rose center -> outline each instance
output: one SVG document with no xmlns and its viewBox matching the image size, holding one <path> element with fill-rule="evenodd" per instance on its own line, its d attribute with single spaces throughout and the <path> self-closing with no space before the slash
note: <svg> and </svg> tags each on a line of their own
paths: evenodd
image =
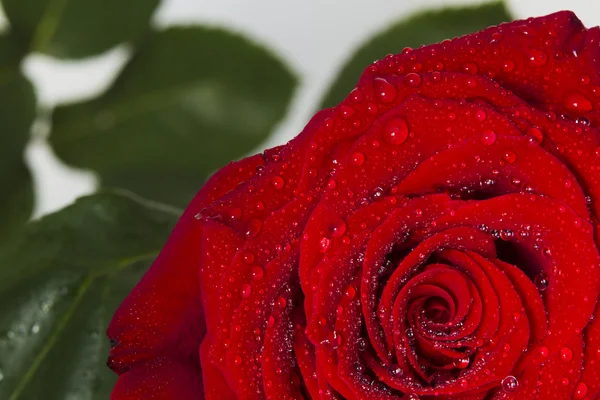
<svg viewBox="0 0 600 400">
<path fill-rule="evenodd" d="M 431 322 L 443 324 L 449 322 L 451 317 L 448 303 L 443 299 L 439 297 L 434 297 L 427 300 L 424 306 L 423 310 L 426 318 Z"/>
</svg>

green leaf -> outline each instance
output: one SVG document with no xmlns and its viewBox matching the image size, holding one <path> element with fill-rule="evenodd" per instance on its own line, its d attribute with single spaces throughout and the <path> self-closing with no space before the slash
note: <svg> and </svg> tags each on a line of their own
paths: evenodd
<svg viewBox="0 0 600 400">
<path fill-rule="evenodd" d="M 149 21 L 160 0 L 2 0 L 2 4 L 14 34 L 32 51 L 42 52 L 53 56 L 65 58 L 77 58 L 89 56 L 103 52 L 120 43 L 137 39 L 147 30 Z"/>
<path fill-rule="evenodd" d="M 0 379 L 0 398 L 5 400 L 32 399 L 58 400 L 71 399 L 83 400 L 108 399 L 116 378 L 105 364 L 109 346 L 105 331 L 114 311 L 146 270 L 162 247 L 181 211 L 157 205 L 123 193 L 102 192 L 78 200 L 73 205 L 28 225 L 20 236 L 13 238 L 0 248 Z"/>
<path fill-rule="evenodd" d="M 341 102 L 356 85 L 366 66 L 388 54 L 396 54 L 406 47 L 416 48 L 422 45 L 432 44 L 447 39 L 478 31 L 488 27 L 512 20 L 502 1 L 477 6 L 458 8 L 447 8 L 419 13 L 398 22 L 370 39 L 355 52 L 342 68 L 337 78 L 328 90 L 321 103 L 319 108 L 326 108 L 334 106 Z"/>
<path fill-rule="evenodd" d="M 93 170 L 99 174 L 103 185 L 128 189 L 148 198 L 179 206 L 187 204 L 211 172 L 230 161 L 242 157 L 264 140 L 285 113 L 297 80 L 284 64 L 263 48 L 225 31 L 200 27 L 182 27 L 156 33 L 145 42 L 109 90 L 100 97 L 84 103 L 58 107 L 53 116 L 53 127 L 50 140 L 59 158 L 72 165 Z"/>
<path fill-rule="evenodd" d="M 24 224 L 30 217 L 34 203 L 32 180 L 29 172 L 23 161 L 23 155 L 25 147 L 29 139 L 31 125 L 35 117 L 36 107 L 36 100 L 33 88 L 29 81 L 24 77 L 18 69 L 18 64 L 21 53 L 14 41 L 8 36 L 2 35 L 0 39 L 0 128 L 0 193 L 0 242 Z"/>
</svg>

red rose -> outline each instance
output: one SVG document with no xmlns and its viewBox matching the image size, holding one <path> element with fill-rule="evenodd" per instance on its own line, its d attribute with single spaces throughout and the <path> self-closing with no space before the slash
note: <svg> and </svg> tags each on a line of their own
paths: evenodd
<svg viewBox="0 0 600 400">
<path fill-rule="evenodd" d="M 204 186 L 183 216 L 155 264 L 117 311 L 108 332 L 113 344 L 109 364 L 120 375 L 112 399 L 450 399 L 596 399 L 600 394 L 600 279 L 597 229 L 600 201 L 600 28 L 585 29 L 573 13 L 562 12 L 545 17 L 506 24 L 453 40 L 387 57 L 368 67 L 357 86 L 339 106 L 317 113 L 299 136 L 286 145 L 224 167 Z"/>
</svg>

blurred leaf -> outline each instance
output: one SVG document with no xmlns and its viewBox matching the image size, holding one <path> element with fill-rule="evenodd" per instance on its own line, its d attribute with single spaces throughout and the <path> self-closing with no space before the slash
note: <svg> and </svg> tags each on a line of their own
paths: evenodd
<svg viewBox="0 0 600 400">
<path fill-rule="evenodd" d="M 29 139 L 31 125 L 35 117 L 36 107 L 36 100 L 33 88 L 29 81 L 24 77 L 18 69 L 19 60 L 22 54 L 10 37 L 3 35 L 0 39 L 0 128 L 0 192 L 0 242 L 24 224 L 30 217 L 33 206 L 33 190 L 31 176 L 23 160 L 24 149 Z"/>
<path fill-rule="evenodd" d="M 2 4 L 14 34 L 32 50 L 63 58 L 79 58 L 101 53 L 122 42 L 138 39 L 146 31 L 151 15 L 161 0 L 2 0 Z"/>
<path fill-rule="evenodd" d="M 419 13 L 407 19 L 403 19 L 372 38 L 355 52 L 342 68 L 335 81 L 328 90 L 321 103 L 319 108 L 326 108 L 334 106 L 341 102 L 356 85 L 365 67 L 389 54 L 396 54 L 406 47 L 416 48 L 422 45 L 432 44 L 447 39 L 478 31 L 488 27 L 512 20 L 512 19 L 502 2 L 494 2 L 478 6 L 459 8 L 447 8 Z"/>
<path fill-rule="evenodd" d="M 106 94 L 89 102 L 58 107 L 53 116 L 53 129 L 50 140 L 58 156 L 68 164 L 97 171 L 104 186 L 127 188 L 145 197 L 180 206 L 187 204 L 211 172 L 230 161 L 243 156 L 263 141 L 284 115 L 297 80 L 283 63 L 263 48 L 225 31 L 198 27 L 168 29 L 149 37 Z"/>
<path fill-rule="evenodd" d="M 180 212 L 121 193 L 102 192 L 77 200 L 75 204 L 28 225 L 20 236 L 13 238 L 0 248 L 0 364 L 0 398 L 7 400 L 27 399 L 62 400 L 107 400 L 117 377 L 105 365 L 109 346 L 104 332 L 115 310 L 146 270 L 162 247 Z"/>
</svg>

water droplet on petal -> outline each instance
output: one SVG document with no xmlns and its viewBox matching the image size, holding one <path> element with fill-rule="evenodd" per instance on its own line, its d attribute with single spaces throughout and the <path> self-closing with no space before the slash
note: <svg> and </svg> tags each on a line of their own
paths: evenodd
<svg viewBox="0 0 600 400">
<path fill-rule="evenodd" d="M 345 233 L 346 229 L 346 223 L 342 220 L 340 220 L 331 225 L 330 230 L 333 238 L 334 237 L 340 237 Z"/>
<path fill-rule="evenodd" d="M 511 393 L 516 391 L 518 387 L 518 381 L 516 377 L 512 376 L 506 376 L 502 381 L 501 386 L 502 384 L 502 389 L 507 393 Z"/>
<path fill-rule="evenodd" d="M 264 276 L 264 272 L 262 268 L 259 266 L 255 266 L 251 267 L 251 273 L 252 279 L 256 281 L 260 280 Z"/>
<path fill-rule="evenodd" d="M 405 142 L 408 136 L 408 126 L 406 120 L 403 118 L 391 118 L 385 125 L 383 129 L 383 138 L 389 143 L 393 145 L 397 145 L 401 144 Z"/>
<path fill-rule="evenodd" d="M 564 101 L 564 105 L 568 110 L 580 113 L 590 112 L 593 108 L 592 103 L 584 96 L 579 93 L 570 93 L 565 97 Z"/>
<path fill-rule="evenodd" d="M 490 145 L 496 142 L 496 135 L 494 131 L 490 130 L 484 130 L 482 134 L 482 143 L 486 145 Z"/>
<path fill-rule="evenodd" d="M 502 66 L 503 71 L 506 72 L 510 72 L 514 69 L 515 65 L 515 64 L 513 61 L 509 60 L 505 60 Z"/>
<path fill-rule="evenodd" d="M 356 291 L 354 287 L 352 286 L 348 286 L 345 291 L 345 295 L 348 299 L 352 299 L 355 297 L 356 293 Z"/>
<path fill-rule="evenodd" d="M 357 342 L 358 348 L 358 349 L 360 352 L 364 352 L 367 348 L 368 346 L 367 342 L 363 337 L 359 338 Z"/>
<path fill-rule="evenodd" d="M 507 163 L 512 164 L 517 160 L 517 156 L 516 153 L 510 150 L 504 151 L 503 158 Z"/>
<path fill-rule="evenodd" d="M 420 75 L 416 73 L 413 72 L 406 75 L 404 79 L 404 83 L 408 86 L 411 87 L 418 87 L 421 83 L 422 80 Z"/>
<path fill-rule="evenodd" d="M 560 353 L 561 359 L 567 362 L 571 361 L 573 354 L 572 350 L 566 347 L 565 347 L 561 349 Z"/>
<path fill-rule="evenodd" d="M 355 152 L 352 157 L 352 161 L 356 166 L 360 166 L 364 164 L 365 160 L 365 156 L 361 153 L 359 152 Z"/>
<path fill-rule="evenodd" d="M 580 83 L 585 86 L 585 85 L 589 84 L 590 80 L 590 77 L 587 75 L 582 75 L 580 78 Z"/>
<path fill-rule="evenodd" d="M 547 54 L 543 51 L 536 49 L 530 49 L 527 55 L 529 61 L 531 65 L 538 67 L 538 66 L 542 66 L 546 64 L 548 60 L 548 58 Z"/>
<path fill-rule="evenodd" d="M 487 115 L 486 114 L 484 110 L 477 110 L 475 114 L 476 119 L 479 121 L 483 121 L 485 120 Z"/>
<path fill-rule="evenodd" d="M 542 272 L 537 275 L 534 279 L 534 283 L 536 287 L 539 291 L 545 291 L 548 287 L 549 283 L 546 274 Z"/>
<path fill-rule="evenodd" d="M 576 124 L 583 126 L 587 126 L 586 127 L 590 125 L 590 121 L 588 118 L 584 117 L 579 117 L 575 119 Z"/>
<path fill-rule="evenodd" d="M 467 73 L 471 74 L 475 74 L 478 72 L 478 68 L 477 64 L 473 63 L 467 63 L 463 66 L 463 70 Z"/>
<path fill-rule="evenodd" d="M 262 221 L 258 219 L 254 218 L 249 221 L 245 234 L 247 238 L 255 238 L 260 232 L 262 228 Z"/>
<path fill-rule="evenodd" d="M 357 103 L 361 103 L 364 99 L 364 94 L 357 88 L 355 88 L 350 94 L 350 98 L 351 98 L 353 102 Z"/>
<path fill-rule="evenodd" d="M 397 91 L 396 87 L 383 78 L 376 78 L 374 81 L 374 87 L 377 98 L 383 103 L 391 103 L 396 99 L 397 95 Z"/>
<path fill-rule="evenodd" d="M 250 285 L 248 284 L 243 284 L 242 286 L 241 293 L 243 298 L 246 298 L 250 296 L 252 289 Z"/>
<path fill-rule="evenodd" d="M 285 183 L 284 179 L 283 178 L 279 176 L 275 176 L 272 180 L 272 184 L 275 189 L 278 190 L 282 189 L 284 187 Z"/>
<path fill-rule="evenodd" d="M 273 316 L 269 316 L 268 320 L 267 321 L 267 327 L 272 327 L 274 325 L 275 321 L 274 317 Z"/>
<path fill-rule="evenodd" d="M 528 136 L 532 137 L 535 142 L 539 144 L 540 143 L 541 143 L 543 139 L 543 135 L 539 128 L 534 127 L 532 127 L 528 129 L 527 134 Z"/>
<path fill-rule="evenodd" d="M 355 113 L 356 111 L 355 109 L 351 107 L 346 105 L 342 105 L 340 108 L 341 114 L 342 114 L 342 118 L 347 119 L 351 118 Z"/>
<path fill-rule="evenodd" d="M 466 368 L 469 364 L 470 361 L 469 358 L 463 357 L 465 358 L 458 358 L 453 360 L 453 363 L 456 368 L 462 369 Z"/>
<path fill-rule="evenodd" d="M 278 296 L 277 302 L 276 304 L 278 308 L 283 309 L 287 306 L 287 300 L 284 298 L 280 296 L 279 298 Z"/>
<path fill-rule="evenodd" d="M 320 251 L 323 253 L 327 252 L 328 248 L 329 249 L 331 242 L 331 240 L 325 237 L 324 237 L 320 239 L 319 245 Z"/>
<path fill-rule="evenodd" d="M 584 382 L 580 382 L 576 385 L 575 390 L 573 397 L 576 399 L 584 399 L 588 392 L 588 387 Z"/>
<path fill-rule="evenodd" d="M 242 361 L 242 360 L 241 356 L 237 355 L 236 355 L 234 359 L 234 364 L 237 366 L 241 365 Z"/>
<path fill-rule="evenodd" d="M 254 261 L 255 257 L 253 253 L 249 251 L 245 251 L 242 256 L 245 263 L 250 264 L 252 264 Z"/>
</svg>

